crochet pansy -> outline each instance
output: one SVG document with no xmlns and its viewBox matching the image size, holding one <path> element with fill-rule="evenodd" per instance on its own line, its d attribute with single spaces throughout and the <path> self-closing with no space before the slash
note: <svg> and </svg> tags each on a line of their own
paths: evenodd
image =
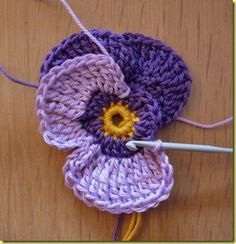
<svg viewBox="0 0 236 244">
<path fill-rule="evenodd" d="M 154 140 L 157 133 L 163 126 L 173 121 L 179 114 L 187 100 L 191 85 L 191 79 L 186 66 L 182 60 L 172 49 L 161 42 L 139 34 L 126 33 L 121 35 L 106 31 L 95 30 L 91 32 L 107 50 L 110 56 L 103 55 L 97 46 L 83 33 L 73 35 L 54 48 L 47 56 L 41 69 L 41 77 L 36 99 L 37 113 L 40 124 L 40 130 L 46 142 L 61 149 L 72 149 L 73 151 L 68 157 L 63 170 L 65 177 L 66 185 L 74 191 L 75 195 L 87 204 L 116 214 L 120 213 L 141 212 L 157 205 L 168 197 L 173 185 L 173 169 L 164 152 L 159 150 L 143 149 L 135 152 L 131 151 L 125 146 L 126 142 L 132 139 L 139 140 Z"/>
</svg>

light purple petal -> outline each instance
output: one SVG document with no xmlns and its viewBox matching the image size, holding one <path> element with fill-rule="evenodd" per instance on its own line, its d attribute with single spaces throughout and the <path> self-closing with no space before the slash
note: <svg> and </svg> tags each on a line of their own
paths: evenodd
<svg viewBox="0 0 236 244">
<path fill-rule="evenodd" d="M 78 119 L 84 114 L 88 102 L 94 92 L 99 90 L 108 94 L 114 94 L 121 98 L 126 97 L 129 93 L 130 90 L 124 81 L 124 77 L 118 65 L 114 62 L 112 58 L 104 55 L 87 54 L 87 55 L 81 57 L 77 57 L 73 59 L 67 60 L 59 66 L 53 67 L 49 72 L 49 73 L 42 77 L 39 88 L 37 92 L 36 104 L 37 108 L 37 114 L 40 124 L 40 131 L 48 144 L 56 146 L 61 149 L 73 148 L 77 146 L 81 139 L 91 141 L 93 137 L 83 129 Z"/>
<path fill-rule="evenodd" d="M 79 149 L 75 150 L 68 158 L 64 168 L 66 185 L 73 190 L 76 196 L 90 206 L 94 206 L 103 211 L 107 211 L 115 214 L 137 212 L 142 212 L 152 207 L 156 207 L 160 202 L 166 200 L 168 197 L 173 185 L 173 169 L 168 159 L 167 155 L 163 152 L 159 152 L 156 150 L 146 149 L 129 158 L 113 158 L 102 154 L 98 145 L 90 145 L 86 143 Z"/>
</svg>

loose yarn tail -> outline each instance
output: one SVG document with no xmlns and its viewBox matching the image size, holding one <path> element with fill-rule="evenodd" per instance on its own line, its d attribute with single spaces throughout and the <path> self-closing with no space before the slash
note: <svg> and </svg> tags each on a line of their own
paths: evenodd
<svg viewBox="0 0 236 244">
<path fill-rule="evenodd" d="M 178 121 L 188 124 L 192 125 L 196 127 L 207 129 L 209 129 L 219 127 L 223 125 L 227 124 L 233 121 L 233 117 L 232 116 L 228 118 L 218 122 L 209 124 L 205 124 L 193 121 L 192 120 L 181 117 L 179 117 L 175 120 Z"/>
<path fill-rule="evenodd" d="M 116 241 L 117 240 L 119 231 L 121 219 L 121 215 L 122 214 L 118 215 L 116 224 L 113 236 L 112 240 L 113 238 L 113 241 Z"/>
<path fill-rule="evenodd" d="M 129 241 L 133 240 L 136 235 L 137 234 L 142 222 L 142 215 L 143 214 L 134 212 L 131 217 L 130 223 L 126 232 L 123 238 L 122 237 L 122 241 Z M 118 216 L 118 217 L 116 226 L 113 237 L 113 241 L 116 241 L 118 236 L 119 229 L 121 220 L 121 215 Z"/>
<path fill-rule="evenodd" d="M 141 213 L 133 213 L 131 219 L 128 229 L 123 238 L 122 241 L 129 241 L 133 240 L 133 239 L 136 235 L 137 234 L 139 229 L 141 225 L 142 220 L 142 216 Z"/>
<path fill-rule="evenodd" d="M 18 79 L 10 75 L 7 70 L 6 70 L 1 66 L 0 65 L 0 70 L 5 77 L 6 77 L 10 80 L 14 82 L 24 86 L 33 88 L 37 89 L 38 88 L 38 84 L 36 84 L 29 82 L 21 80 Z"/>
<path fill-rule="evenodd" d="M 107 56 L 110 56 L 106 49 L 104 47 L 84 26 L 74 12 L 66 0 L 60 0 L 60 1 L 66 9 L 71 16 L 72 18 L 84 33 L 98 46 L 103 54 Z M 1 65 L 0 67 L 0 71 L 10 80 L 14 82 L 27 87 L 31 87 L 37 89 L 39 85 L 29 82 L 21 80 L 18 79 L 9 74 Z"/>
<path fill-rule="evenodd" d="M 72 18 L 82 31 L 97 45 L 100 49 L 104 55 L 110 56 L 109 54 L 102 44 L 94 37 L 82 23 L 76 15 L 66 0 L 60 0 L 60 1 L 66 9 L 71 16 Z"/>
</svg>

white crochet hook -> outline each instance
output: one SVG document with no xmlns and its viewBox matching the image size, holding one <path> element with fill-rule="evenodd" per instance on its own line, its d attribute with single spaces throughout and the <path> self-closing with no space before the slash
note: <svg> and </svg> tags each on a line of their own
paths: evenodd
<svg viewBox="0 0 236 244">
<path fill-rule="evenodd" d="M 229 153 L 233 152 L 233 148 L 229 148 L 219 147 L 208 145 L 192 144 L 178 143 L 160 142 L 160 140 L 154 141 L 137 141 L 133 140 L 126 143 L 126 147 L 131 150 L 134 151 L 138 150 L 137 146 L 138 147 L 144 147 L 153 148 L 157 146 L 159 146 L 164 149 L 168 149 L 186 151 L 195 151 L 214 152 L 224 152 Z"/>
</svg>

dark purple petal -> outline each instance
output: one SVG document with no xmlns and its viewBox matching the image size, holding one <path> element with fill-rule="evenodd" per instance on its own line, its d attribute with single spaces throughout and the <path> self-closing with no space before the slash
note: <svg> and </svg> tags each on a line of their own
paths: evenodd
<svg viewBox="0 0 236 244">
<path fill-rule="evenodd" d="M 178 116 L 186 102 L 190 92 L 191 84 L 191 78 L 187 67 L 180 56 L 168 46 L 162 42 L 137 33 L 133 33 L 115 34 L 109 31 L 99 30 L 92 30 L 92 34 L 101 42 L 116 62 L 120 67 L 125 77 L 125 81 L 132 89 L 145 91 L 152 95 L 159 105 L 162 112 L 162 125 L 170 123 Z M 62 43 L 55 47 L 47 56 L 41 68 L 41 76 L 45 75 L 54 66 L 63 63 L 65 60 L 90 53 L 99 54 L 101 50 L 83 33 L 78 33 L 66 38 Z"/>
</svg>

